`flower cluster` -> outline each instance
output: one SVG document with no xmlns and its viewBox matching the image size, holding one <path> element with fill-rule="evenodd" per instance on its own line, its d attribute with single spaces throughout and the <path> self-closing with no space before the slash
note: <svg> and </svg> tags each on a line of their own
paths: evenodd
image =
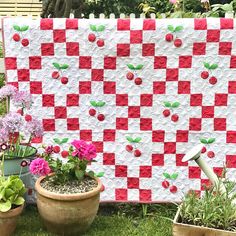
<svg viewBox="0 0 236 236">
<path fill-rule="evenodd" d="M 0 90 L 0 101 L 9 97 L 13 97 L 16 93 L 17 90 L 15 86 L 10 85 L 7 85 L 3 86 Z"/>
<path fill-rule="evenodd" d="M 33 161 L 32 162 L 30 165 L 30 172 L 35 175 L 38 175 L 43 176 L 48 175 L 51 171 L 50 167 L 49 166 L 47 161 L 42 158 L 38 158 Z"/>
</svg>

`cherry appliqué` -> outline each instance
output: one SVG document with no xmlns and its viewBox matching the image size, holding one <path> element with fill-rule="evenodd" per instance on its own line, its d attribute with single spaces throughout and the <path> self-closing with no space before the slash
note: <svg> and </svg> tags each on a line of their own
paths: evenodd
<svg viewBox="0 0 236 236">
<path fill-rule="evenodd" d="M 89 33 L 88 37 L 88 41 L 92 43 L 93 43 L 97 42 L 96 43 L 98 47 L 104 47 L 105 43 L 104 39 L 101 37 L 101 33 L 105 30 L 105 25 L 90 25 L 90 29 L 92 32 L 93 33 Z"/>
<path fill-rule="evenodd" d="M 101 113 L 100 108 L 104 107 L 106 104 L 105 102 L 101 101 L 95 102 L 97 101 L 90 101 L 90 103 L 92 107 L 92 108 L 89 109 L 89 115 L 92 117 L 96 117 L 98 121 L 102 122 L 103 121 L 105 120 L 105 115 Z"/>
<path fill-rule="evenodd" d="M 162 183 L 162 187 L 165 189 L 169 189 L 170 192 L 174 194 L 178 191 L 178 189 L 176 185 L 174 185 L 174 181 L 178 178 L 178 173 L 168 174 L 170 173 L 163 173 L 164 178 L 165 178 L 163 182 Z"/>
<path fill-rule="evenodd" d="M 201 78 L 205 80 L 208 79 L 209 79 L 209 83 L 212 85 L 215 85 L 216 84 L 218 80 L 217 79 L 213 74 L 213 71 L 218 68 L 218 65 L 216 64 L 211 64 L 207 62 L 205 62 L 203 63 L 206 70 L 202 71 L 200 77 L 201 75 Z"/>
<path fill-rule="evenodd" d="M 207 157 L 210 158 L 214 158 L 215 156 L 214 150 L 213 152 L 210 148 L 210 144 L 214 143 L 216 139 L 214 138 L 204 139 L 206 138 L 202 138 L 201 137 L 200 142 L 205 145 L 202 149 L 201 153 L 203 154 L 206 153 Z"/>
<path fill-rule="evenodd" d="M 141 137 L 139 137 L 133 138 L 129 136 L 126 137 L 126 138 L 129 143 L 125 148 L 127 152 L 131 153 L 135 156 L 133 157 L 139 157 L 143 154 L 142 153 L 138 147 L 137 147 L 138 145 L 141 141 L 142 140 Z"/>
<path fill-rule="evenodd" d="M 60 64 L 55 62 L 54 64 L 53 62 L 53 65 L 55 69 L 52 73 L 52 75 L 51 75 L 53 79 L 58 79 L 59 81 L 59 78 L 62 84 L 67 84 L 69 80 L 68 77 L 64 76 L 63 73 L 64 75 L 64 70 L 68 69 L 69 67 L 69 65 L 67 64 Z"/>
<path fill-rule="evenodd" d="M 21 44 L 23 47 L 27 47 L 29 45 L 29 41 L 28 39 L 24 37 L 24 32 L 26 32 L 29 28 L 30 27 L 25 25 L 20 27 L 21 26 L 15 25 L 13 27 L 16 32 L 17 30 L 17 33 L 14 33 L 13 37 L 12 35 L 12 39 L 16 42 L 21 42 Z"/>
<path fill-rule="evenodd" d="M 183 26 L 178 26 L 174 27 L 173 25 L 168 25 L 168 29 L 170 32 L 171 33 L 167 33 L 165 37 L 165 40 L 168 42 L 173 42 L 174 46 L 177 47 L 181 47 L 183 43 L 181 39 L 177 37 L 176 33 L 177 33 L 183 30 Z"/>
<path fill-rule="evenodd" d="M 126 75 L 126 79 L 130 80 L 130 81 L 134 80 L 134 83 L 137 85 L 141 85 L 143 81 L 141 77 L 138 76 L 138 71 L 142 70 L 143 66 L 144 65 L 140 64 L 136 66 L 135 66 L 132 64 L 128 64 L 127 67 L 132 71 L 129 71 Z"/>
<path fill-rule="evenodd" d="M 164 102 L 164 106 L 165 108 L 162 113 L 163 113 L 163 116 L 167 118 L 167 117 L 171 116 L 171 121 L 174 122 L 178 122 L 179 118 L 179 115 L 174 112 L 174 109 L 178 108 L 180 105 L 180 103 L 178 102 L 172 102 L 174 103 L 168 102 Z"/>
</svg>

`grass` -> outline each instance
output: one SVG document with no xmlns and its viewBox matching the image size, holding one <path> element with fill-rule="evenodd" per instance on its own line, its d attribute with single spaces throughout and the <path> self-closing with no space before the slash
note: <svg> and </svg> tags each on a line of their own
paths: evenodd
<svg viewBox="0 0 236 236">
<path fill-rule="evenodd" d="M 133 205 L 129 204 L 111 204 L 101 205 L 97 216 L 91 227 L 83 236 L 128 236 L 172 236 L 172 221 L 166 218 L 173 219 L 176 211 L 176 206 L 170 205 L 164 205 L 156 204 L 148 205 L 148 211 L 146 216 L 142 216 L 142 212 L 143 213 L 141 204 L 137 204 Z M 39 216 L 36 206 L 30 205 L 26 207 L 26 208 L 22 216 L 20 217 L 18 225 L 14 236 L 51 236 L 54 234 L 50 234 L 44 229 Z"/>
</svg>

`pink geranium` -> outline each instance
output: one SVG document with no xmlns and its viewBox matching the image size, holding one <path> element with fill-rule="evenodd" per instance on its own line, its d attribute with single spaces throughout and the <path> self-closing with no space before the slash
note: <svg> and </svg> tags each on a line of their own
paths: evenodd
<svg viewBox="0 0 236 236">
<path fill-rule="evenodd" d="M 169 0 L 170 3 L 175 4 L 179 1 L 177 0 Z"/>
<path fill-rule="evenodd" d="M 38 158 L 34 160 L 33 160 L 30 165 L 30 172 L 35 175 L 38 175 L 43 176 L 48 175 L 51 171 L 51 170 L 47 161 L 42 158 Z"/>
</svg>

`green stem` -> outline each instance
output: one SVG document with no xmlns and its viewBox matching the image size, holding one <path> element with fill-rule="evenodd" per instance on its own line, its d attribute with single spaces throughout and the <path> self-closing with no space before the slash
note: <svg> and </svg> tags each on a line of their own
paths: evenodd
<svg viewBox="0 0 236 236">
<path fill-rule="evenodd" d="M 7 99 L 7 112 L 10 112 L 10 96 L 8 96 Z"/>
<path fill-rule="evenodd" d="M 1 163 L 1 167 L 2 177 L 5 177 L 4 172 L 4 162 L 5 156 L 5 152 L 3 152 L 2 160 Z"/>
<path fill-rule="evenodd" d="M 184 14 L 185 11 L 185 0 L 182 0 L 182 10 Z"/>
<path fill-rule="evenodd" d="M 25 157 L 25 153 L 27 152 L 29 145 L 32 139 L 32 136 L 30 136 L 29 140 L 23 154 L 23 157 Z"/>
</svg>

